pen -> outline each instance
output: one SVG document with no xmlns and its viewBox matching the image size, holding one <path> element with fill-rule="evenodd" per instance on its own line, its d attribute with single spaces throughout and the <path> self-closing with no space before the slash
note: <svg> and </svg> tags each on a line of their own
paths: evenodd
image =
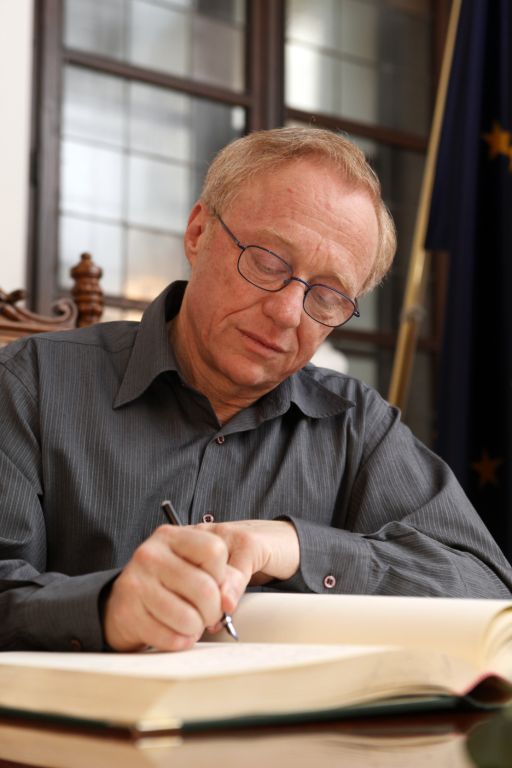
<svg viewBox="0 0 512 768">
<path fill-rule="evenodd" d="M 169 500 L 165 500 L 161 503 L 161 507 L 167 520 L 172 525 L 179 526 L 183 525 L 172 504 Z M 222 623 L 228 633 L 234 640 L 238 641 L 239 639 L 238 635 L 233 623 L 231 615 L 224 613 Z"/>
</svg>

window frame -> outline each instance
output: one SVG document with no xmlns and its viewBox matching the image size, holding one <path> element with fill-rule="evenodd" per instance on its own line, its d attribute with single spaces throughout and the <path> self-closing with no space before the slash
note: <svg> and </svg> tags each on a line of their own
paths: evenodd
<svg viewBox="0 0 512 768">
<path fill-rule="evenodd" d="M 382 126 L 367 124 L 319 113 L 313 114 L 285 106 L 284 101 L 285 16 L 287 0 L 246 0 L 246 88 L 240 92 L 148 69 L 102 56 L 64 47 L 62 43 L 63 0 L 34 0 L 34 62 L 28 240 L 29 244 L 28 287 L 34 312 L 48 313 L 53 301 L 68 294 L 57 286 L 61 89 L 64 66 L 70 65 L 151 85 L 167 88 L 176 92 L 233 106 L 240 106 L 246 110 L 248 131 L 273 128 L 292 120 L 344 131 L 355 137 L 370 139 L 381 144 L 426 155 L 428 138 Z M 429 334 L 419 338 L 418 349 L 430 357 L 433 387 L 438 377 L 442 336 L 442 322 L 447 280 L 447 263 L 442 254 L 433 254 L 431 262 L 431 325 Z M 388 332 L 358 330 L 355 325 L 333 331 L 331 338 L 336 346 L 348 345 L 354 355 L 368 355 L 368 347 L 375 347 L 377 361 L 395 347 L 398 328 Z M 430 98 L 433 105 L 449 16 L 450 0 L 430 0 L 432 16 L 431 56 L 433 89 Z M 107 294 L 105 305 L 128 310 L 143 310 L 148 303 Z"/>
</svg>

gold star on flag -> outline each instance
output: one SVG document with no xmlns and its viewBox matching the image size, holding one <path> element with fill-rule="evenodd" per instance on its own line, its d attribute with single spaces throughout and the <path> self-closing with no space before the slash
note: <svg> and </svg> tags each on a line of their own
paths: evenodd
<svg viewBox="0 0 512 768">
<path fill-rule="evenodd" d="M 511 141 L 512 137 L 511 131 L 503 130 L 498 122 L 494 122 L 493 127 L 491 132 L 482 134 L 483 139 L 489 146 L 489 155 L 491 159 L 495 158 L 500 155 L 503 155 L 509 158 L 510 163 L 509 168 L 512 172 L 512 145 Z"/>
<path fill-rule="evenodd" d="M 492 459 L 485 448 L 482 453 L 481 457 L 478 461 L 472 462 L 471 467 L 478 475 L 480 488 L 488 484 L 498 486 L 497 472 L 498 468 L 503 464 L 503 459 L 499 458 Z"/>
</svg>

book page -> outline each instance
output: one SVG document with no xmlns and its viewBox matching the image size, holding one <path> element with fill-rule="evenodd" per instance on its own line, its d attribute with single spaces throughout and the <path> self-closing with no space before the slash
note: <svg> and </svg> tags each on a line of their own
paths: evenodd
<svg viewBox="0 0 512 768">
<path fill-rule="evenodd" d="M 172 653 L 153 652 L 117 654 L 83 653 L 79 654 L 36 652 L 6 652 L 0 655 L 0 665 L 38 668 L 90 672 L 172 680 L 231 675 L 240 673 L 305 666 L 327 662 L 335 659 L 352 658 L 378 653 L 381 649 L 371 646 L 277 644 L 269 648 L 268 644 L 239 643 L 232 646 L 227 644 L 198 643 L 191 650 Z"/>
<path fill-rule="evenodd" d="M 493 654 L 497 652 L 493 639 L 492 628 L 495 622 L 499 628 L 499 645 L 506 645 L 512 640 L 512 602 L 502 600 L 396 597 L 357 595 L 325 595 L 266 593 L 250 593 L 244 596 L 233 617 L 235 625 L 242 641 L 280 643 L 317 643 L 358 645 L 372 643 L 379 645 L 399 645 L 415 648 L 437 649 L 456 656 L 461 656 L 478 666 L 482 665 L 491 647 Z M 205 635 L 205 639 L 230 642 L 226 632 L 221 632 L 214 636 Z"/>
</svg>

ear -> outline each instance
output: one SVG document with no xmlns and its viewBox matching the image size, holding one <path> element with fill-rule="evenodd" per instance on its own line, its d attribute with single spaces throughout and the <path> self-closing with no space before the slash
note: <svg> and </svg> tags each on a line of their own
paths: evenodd
<svg viewBox="0 0 512 768">
<path fill-rule="evenodd" d="M 192 267 L 193 263 L 201 245 L 201 241 L 206 239 L 207 227 L 210 222 L 210 214 L 203 202 L 200 200 L 195 203 L 189 216 L 187 227 L 184 236 L 184 245 L 186 257 Z"/>
</svg>

